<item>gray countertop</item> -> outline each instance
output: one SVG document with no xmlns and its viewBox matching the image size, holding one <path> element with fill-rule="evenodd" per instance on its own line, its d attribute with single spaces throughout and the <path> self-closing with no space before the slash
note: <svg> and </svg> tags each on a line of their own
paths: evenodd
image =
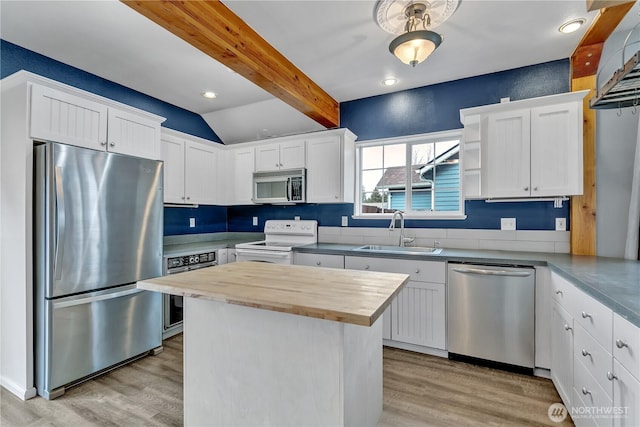
<svg viewBox="0 0 640 427">
<path fill-rule="evenodd" d="M 438 254 L 410 255 L 354 251 L 359 245 L 319 243 L 294 248 L 296 252 L 396 258 L 405 258 L 409 257 L 422 260 L 435 260 L 455 262 L 494 264 L 508 264 L 532 266 L 546 266 L 572 282 L 579 288 L 640 328 L 640 261 L 635 261 L 611 258 L 530 252 L 493 251 L 477 250 L 444 249 Z"/>
<path fill-rule="evenodd" d="M 226 248 L 234 248 L 237 243 L 242 243 L 263 240 L 265 236 L 261 233 L 210 233 L 206 234 L 183 235 L 177 236 L 166 236 L 164 239 L 164 256 L 180 256 Z"/>
</svg>

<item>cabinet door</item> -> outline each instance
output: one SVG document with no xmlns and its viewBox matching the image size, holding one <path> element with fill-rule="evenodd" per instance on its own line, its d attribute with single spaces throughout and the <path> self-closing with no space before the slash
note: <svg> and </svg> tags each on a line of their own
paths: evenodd
<svg viewBox="0 0 640 427">
<path fill-rule="evenodd" d="M 280 144 L 279 164 L 281 169 L 288 169 L 305 168 L 305 141 L 293 141 Z"/>
<path fill-rule="evenodd" d="M 31 114 L 30 135 L 32 139 L 59 142 L 99 150 L 105 150 L 107 139 L 107 106 L 43 86 L 33 85 L 31 89 Z"/>
<path fill-rule="evenodd" d="M 625 411 L 622 413 L 618 412 L 618 416 L 614 417 L 614 426 L 618 427 L 635 427 L 640 426 L 640 382 L 629 373 L 618 361 L 614 359 L 614 372 L 615 378 L 612 377 L 613 387 L 613 406 L 615 411 Z"/>
<path fill-rule="evenodd" d="M 244 148 L 232 149 L 233 165 L 233 182 L 228 184 L 234 187 L 233 193 L 229 199 L 229 204 L 236 205 L 243 205 L 252 204 L 253 192 L 253 175 L 255 163 L 254 162 L 254 147 L 246 147 Z"/>
<path fill-rule="evenodd" d="M 195 203 L 213 205 L 218 203 L 217 194 L 217 163 L 218 149 L 211 145 L 187 141 L 185 143 L 185 201 L 188 203 Z"/>
<path fill-rule="evenodd" d="M 109 108 L 108 113 L 108 150 L 112 152 L 146 158 L 153 159 L 161 159 L 160 138 L 160 124 L 155 121 L 113 108 Z"/>
<path fill-rule="evenodd" d="M 307 153 L 306 157 L 307 173 L 307 201 L 310 203 L 338 203 L 343 201 L 342 186 L 342 148 L 339 135 L 324 138 L 314 139 L 307 141 Z"/>
<path fill-rule="evenodd" d="M 255 152 L 255 171 L 271 171 L 280 169 L 280 163 L 279 144 L 269 144 L 267 145 L 263 145 L 256 147 Z"/>
<path fill-rule="evenodd" d="M 430 347 L 444 350 L 446 348 L 445 341 L 446 322 L 445 313 L 445 285 L 441 283 L 432 283 L 409 281 L 392 302 L 391 340 Z"/>
<path fill-rule="evenodd" d="M 185 144 L 183 140 L 171 138 L 163 138 L 162 143 L 162 159 L 164 162 L 164 203 L 184 203 L 185 201 Z"/>
<path fill-rule="evenodd" d="M 482 149 L 482 174 L 487 186 L 485 194 L 489 197 L 524 197 L 530 195 L 530 109 L 522 109 L 501 113 L 491 114 L 488 118 L 488 135 L 486 143 L 487 149 Z"/>
<path fill-rule="evenodd" d="M 553 302 L 551 337 L 551 377 L 556 388 L 566 407 L 571 407 L 572 392 L 573 386 L 573 319 L 557 302 Z"/>
<path fill-rule="evenodd" d="M 542 107 L 532 108 L 531 113 L 531 196 L 551 196 L 583 194 L 583 183 L 582 170 L 583 166 L 582 145 L 582 120 L 578 103 L 574 102 Z"/>
</svg>

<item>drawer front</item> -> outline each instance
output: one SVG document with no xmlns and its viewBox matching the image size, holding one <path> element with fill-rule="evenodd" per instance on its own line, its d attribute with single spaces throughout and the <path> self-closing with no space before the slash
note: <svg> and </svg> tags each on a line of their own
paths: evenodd
<svg viewBox="0 0 640 427">
<path fill-rule="evenodd" d="M 340 255 L 326 254 L 294 253 L 294 264 L 299 265 L 311 266 L 320 267 L 335 268 L 344 269 L 344 256 Z"/>
<path fill-rule="evenodd" d="M 564 278 L 552 271 L 551 274 L 551 293 L 553 300 L 559 303 L 563 308 L 571 313 L 573 313 L 571 306 L 572 302 L 575 302 L 577 290 L 574 285 Z"/>
<path fill-rule="evenodd" d="M 613 326 L 613 311 L 583 292 L 576 289 L 576 298 L 572 305 L 574 309 L 571 313 L 576 321 L 606 349 L 611 353 Z"/>
<path fill-rule="evenodd" d="M 583 363 L 581 355 L 574 354 L 574 390 L 580 397 L 586 407 L 604 408 L 608 408 L 612 406 L 613 402 L 611 395 L 612 386 L 610 384 L 608 393 L 603 389 L 595 378 L 591 374 L 587 368 Z M 606 423 L 602 424 L 600 419 L 596 421 L 600 425 L 606 425 Z M 573 402 L 575 407 L 578 402 Z"/>
<path fill-rule="evenodd" d="M 576 427 L 599 427 L 595 420 L 586 410 L 589 405 L 584 402 L 582 398 L 583 398 L 582 393 L 574 389 L 573 390 L 573 410 L 569 410 L 571 414 L 573 421 Z"/>
<path fill-rule="evenodd" d="M 612 355 L 608 352 L 579 324 L 574 324 L 574 354 L 576 359 L 580 360 L 604 390 L 611 396 L 611 383 L 606 374 L 612 370 Z"/>
<path fill-rule="evenodd" d="M 445 283 L 446 270 L 444 262 L 430 261 L 419 261 L 399 259 L 364 257 L 357 257 L 347 256 L 345 259 L 345 269 L 366 270 L 405 274 L 410 274 L 410 281 L 414 281 L 438 283 Z"/>
<path fill-rule="evenodd" d="M 617 314 L 613 314 L 613 355 L 635 378 L 640 380 L 640 329 Z"/>
</svg>

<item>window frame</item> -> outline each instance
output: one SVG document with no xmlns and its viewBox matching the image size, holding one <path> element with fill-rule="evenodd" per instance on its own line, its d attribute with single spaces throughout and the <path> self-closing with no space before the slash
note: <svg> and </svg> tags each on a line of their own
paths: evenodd
<svg viewBox="0 0 640 427">
<path fill-rule="evenodd" d="M 412 219 L 438 220 L 449 219 L 466 219 L 465 208 L 463 171 L 464 169 L 463 128 L 458 129 L 379 139 L 356 142 L 356 165 L 354 213 L 351 218 L 358 219 L 390 219 L 394 213 L 362 213 L 362 190 L 361 186 L 362 176 L 362 156 L 363 148 L 399 144 L 405 144 L 406 165 L 412 165 L 412 146 L 432 142 L 436 140 L 459 139 L 459 176 L 460 180 L 459 193 L 459 207 L 457 211 L 405 211 L 405 218 Z M 405 200 L 411 201 L 409 193 L 405 187 Z M 409 202 L 405 201 L 405 209 Z"/>
</svg>

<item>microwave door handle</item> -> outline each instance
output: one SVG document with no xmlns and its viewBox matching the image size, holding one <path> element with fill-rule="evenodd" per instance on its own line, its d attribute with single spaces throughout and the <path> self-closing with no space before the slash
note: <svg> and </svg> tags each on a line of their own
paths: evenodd
<svg viewBox="0 0 640 427">
<path fill-rule="evenodd" d="M 291 194 L 291 178 L 287 178 L 286 189 L 286 195 L 287 201 L 290 201 L 291 199 L 290 192 Z"/>
</svg>

